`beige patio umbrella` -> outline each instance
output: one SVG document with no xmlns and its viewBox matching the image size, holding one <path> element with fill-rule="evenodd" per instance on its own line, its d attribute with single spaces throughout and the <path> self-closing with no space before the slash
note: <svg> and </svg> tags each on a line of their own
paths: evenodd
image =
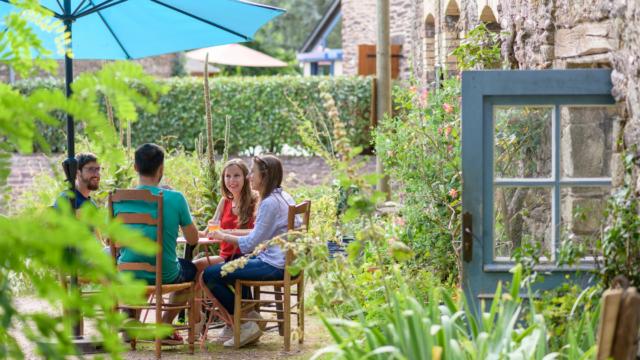
<svg viewBox="0 0 640 360">
<path fill-rule="evenodd" d="M 229 44 L 198 49 L 186 52 L 187 59 L 204 62 L 206 54 L 209 53 L 209 63 L 224 65 L 240 66 L 247 67 L 285 67 L 289 64 L 263 53 L 239 44 Z"/>
</svg>

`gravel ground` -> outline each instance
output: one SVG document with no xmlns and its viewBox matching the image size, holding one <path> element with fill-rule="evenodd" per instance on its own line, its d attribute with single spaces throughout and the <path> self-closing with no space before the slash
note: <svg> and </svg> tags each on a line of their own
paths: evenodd
<svg viewBox="0 0 640 360">
<path fill-rule="evenodd" d="M 189 354 L 187 346 L 163 347 L 162 359 L 218 359 L 241 360 L 274 359 L 307 359 L 318 349 L 330 343 L 330 338 L 319 319 L 307 313 L 305 317 L 305 337 L 304 344 L 292 341 L 291 351 L 286 353 L 283 350 L 283 338 L 279 336 L 277 329 L 266 331 L 257 343 L 237 350 L 226 348 L 221 345 L 209 343 L 206 350 L 200 350 L 199 343 L 196 343 L 196 351 L 194 355 Z M 15 300 L 19 311 L 23 313 L 46 310 L 54 314 L 59 310 L 54 309 L 41 300 L 31 297 L 22 297 Z M 140 360 L 145 359 L 155 359 L 154 347 L 153 343 L 141 343 L 135 351 L 129 351 L 123 354 L 124 359 Z M 35 348 L 22 336 L 21 331 L 14 332 L 25 354 L 25 359 L 42 359 L 35 354 Z M 210 329 L 207 340 L 211 341 L 218 336 L 220 329 Z M 88 335 L 95 333 L 90 323 L 88 323 L 85 330 Z"/>
</svg>

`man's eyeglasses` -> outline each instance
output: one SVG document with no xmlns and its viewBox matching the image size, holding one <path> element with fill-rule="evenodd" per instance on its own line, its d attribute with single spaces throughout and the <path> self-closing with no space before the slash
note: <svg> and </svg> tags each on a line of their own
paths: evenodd
<svg viewBox="0 0 640 360">
<path fill-rule="evenodd" d="M 100 173 L 101 169 L 101 167 L 97 166 L 99 167 L 84 167 L 83 170 L 87 170 L 85 171 L 91 174 L 95 174 Z"/>
</svg>

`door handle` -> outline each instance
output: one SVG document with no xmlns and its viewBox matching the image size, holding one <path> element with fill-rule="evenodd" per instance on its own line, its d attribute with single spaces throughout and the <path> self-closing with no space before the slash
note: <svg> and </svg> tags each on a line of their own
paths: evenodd
<svg viewBox="0 0 640 360">
<path fill-rule="evenodd" d="M 471 262 L 472 258 L 473 241 L 472 216 L 470 212 L 465 212 L 462 217 L 462 257 L 465 262 Z"/>
</svg>

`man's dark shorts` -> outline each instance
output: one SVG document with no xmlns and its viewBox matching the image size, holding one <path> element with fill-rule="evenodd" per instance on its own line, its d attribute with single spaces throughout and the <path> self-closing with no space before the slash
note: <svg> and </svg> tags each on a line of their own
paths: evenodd
<svg viewBox="0 0 640 360">
<path fill-rule="evenodd" d="M 180 268 L 179 274 L 172 284 L 176 284 L 186 282 L 194 281 L 197 271 L 196 266 L 190 261 L 178 257 Z"/>
</svg>

